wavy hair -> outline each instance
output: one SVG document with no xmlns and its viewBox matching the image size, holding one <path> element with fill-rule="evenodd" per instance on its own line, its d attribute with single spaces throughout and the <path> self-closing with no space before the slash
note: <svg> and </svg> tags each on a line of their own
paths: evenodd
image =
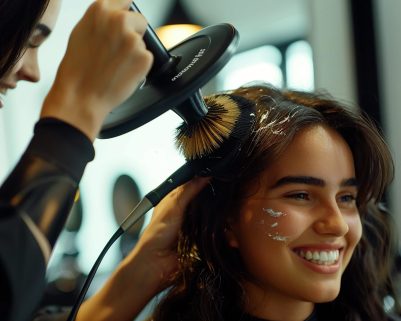
<svg viewBox="0 0 401 321">
<path fill-rule="evenodd" d="M 363 226 L 363 235 L 342 278 L 342 284 L 339 296 L 334 301 L 315 305 L 323 320 L 382 321 L 387 318 L 382 299 L 389 294 L 395 298 L 391 275 L 395 246 L 392 238 L 391 217 L 378 204 L 387 186 L 393 178 L 393 164 L 389 150 L 378 130 L 368 118 L 360 113 L 351 111 L 327 95 L 292 91 L 280 91 L 266 85 L 243 87 L 228 93 L 231 95 L 240 96 L 254 103 L 256 122 L 251 134 L 246 140 L 235 164 L 236 174 L 229 179 L 212 178 L 210 187 L 201 192 L 192 202 L 187 211 L 181 233 L 179 248 L 181 267 L 174 279 L 173 285 L 155 309 L 153 316 L 153 321 L 195 321 L 240 320 L 244 313 L 243 307 L 246 296 L 240 282 L 248 277 L 238 252 L 227 244 L 224 232 L 227 222 L 238 214 L 242 200 L 250 194 L 248 187 L 269 164 L 279 157 L 300 130 L 309 126 L 322 124 L 336 130 L 349 145 L 354 157 L 356 176 L 359 183 L 357 202 Z"/>
</svg>

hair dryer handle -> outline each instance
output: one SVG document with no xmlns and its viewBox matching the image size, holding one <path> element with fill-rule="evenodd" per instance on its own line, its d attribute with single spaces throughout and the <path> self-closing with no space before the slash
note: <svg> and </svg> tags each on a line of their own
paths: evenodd
<svg viewBox="0 0 401 321">
<path fill-rule="evenodd" d="M 196 173 L 195 168 L 188 163 L 186 163 L 177 170 L 168 178 L 161 184 L 156 188 L 150 192 L 145 196 L 155 207 L 160 201 L 162 199 L 170 192 L 177 187 L 183 184 L 188 181 L 194 177 Z"/>
</svg>

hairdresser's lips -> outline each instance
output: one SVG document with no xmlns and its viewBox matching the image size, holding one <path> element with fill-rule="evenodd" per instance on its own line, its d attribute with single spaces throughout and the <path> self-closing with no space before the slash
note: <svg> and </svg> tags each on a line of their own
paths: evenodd
<svg viewBox="0 0 401 321">
<path fill-rule="evenodd" d="M 306 245 L 294 248 L 292 250 L 297 260 L 309 269 L 315 272 L 322 274 L 330 274 L 337 273 L 342 266 L 342 262 L 344 250 L 344 246 L 336 245 L 318 244 L 320 245 Z"/>
</svg>

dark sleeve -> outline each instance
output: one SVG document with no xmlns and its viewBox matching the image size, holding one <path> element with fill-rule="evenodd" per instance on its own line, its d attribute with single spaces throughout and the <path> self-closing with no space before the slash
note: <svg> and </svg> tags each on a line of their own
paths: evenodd
<svg viewBox="0 0 401 321">
<path fill-rule="evenodd" d="M 77 129 L 56 119 L 47 118 L 41 120 L 36 124 L 34 135 L 27 149 L 0 189 L 0 311 L 1 319 L 10 320 L 27 320 L 41 299 L 45 281 L 44 277 L 48 258 L 56 240 L 63 227 L 74 200 L 75 195 L 86 165 L 94 156 L 94 150 L 91 141 Z"/>
</svg>

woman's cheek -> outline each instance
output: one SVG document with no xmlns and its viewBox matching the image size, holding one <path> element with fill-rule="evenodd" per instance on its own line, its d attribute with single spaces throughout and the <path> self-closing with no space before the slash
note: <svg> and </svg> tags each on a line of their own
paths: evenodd
<svg viewBox="0 0 401 321">
<path fill-rule="evenodd" d="M 349 229 L 346 237 L 348 238 L 348 243 L 353 246 L 355 247 L 359 242 L 362 236 L 362 224 L 361 219 L 359 213 L 355 214 L 348 217 L 346 217 L 346 222 L 348 226 Z"/>
<path fill-rule="evenodd" d="M 262 207 L 254 209 L 255 221 L 258 230 L 263 233 L 266 238 L 280 242 L 286 242 L 299 235 L 302 231 L 302 227 L 305 223 L 305 218 L 303 214 L 282 206 L 262 206 Z"/>
</svg>

